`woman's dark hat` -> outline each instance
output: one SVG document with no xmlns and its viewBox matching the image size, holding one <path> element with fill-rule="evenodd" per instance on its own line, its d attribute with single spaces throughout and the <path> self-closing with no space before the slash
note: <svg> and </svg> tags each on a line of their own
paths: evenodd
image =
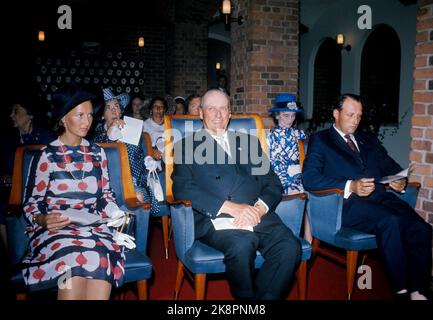
<svg viewBox="0 0 433 320">
<path fill-rule="evenodd" d="M 303 109 L 298 106 L 296 102 L 296 96 L 292 94 L 286 93 L 281 93 L 276 96 L 275 101 L 275 107 L 272 108 L 267 111 L 272 112 L 284 111 L 288 112 L 303 112 Z"/>
<path fill-rule="evenodd" d="M 56 122 L 58 121 L 70 111 L 78 105 L 86 101 L 91 100 L 93 107 L 93 113 L 95 114 L 99 109 L 101 105 L 100 98 L 98 92 L 98 88 L 79 84 L 71 83 L 57 90 L 54 94 L 52 100 L 53 108 L 52 115 L 52 119 Z"/>
</svg>

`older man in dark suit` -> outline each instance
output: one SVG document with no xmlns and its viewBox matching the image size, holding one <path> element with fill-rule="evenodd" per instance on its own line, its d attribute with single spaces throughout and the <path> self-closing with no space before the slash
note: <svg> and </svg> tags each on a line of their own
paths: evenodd
<svg viewBox="0 0 433 320">
<path fill-rule="evenodd" d="M 345 94 L 340 97 L 333 109 L 334 125 L 330 128 L 317 133 L 311 137 L 303 170 L 303 183 L 306 190 L 315 190 L 337 188 L 344 190 L 342 225 L 348 227 L 375 235 L 392 287 L 399 298 L 410 295 L 410 299 L 424 299 L 430 284 L 432 257 L 432 228 L 406 203 L 390 192 L 386 192 L 384 185 L 378 182 L 382 177 L 398 173 L 402 168 L 391 158 L 375 136 L 357 131 L 362 115 L 362 102 L 359 96 L 352 94 Z M 407 178 L 392 181 L 389 185 L 395 192 L 403 192 L 407 184 Z"/>
<path fill-rule="evenodd" d="M 232 292 L 237 299 L 280 299 L 286 293 L 295 270 L 299 263 L 301 251 L 299 242 L 274 211 L 281 199 L 282 187 L 278 178 L 271 169 L 267 157 L 263 154 L 256 137 L 227 131 L 227 127 L 231 116 L 229 96 L 220 90 L 209 90 L 202 98 L 200 113 L 204 128 L 181 141 L 182 153 L 181 159 L 176 157 L 177 146 L 175 146 L 175 162 L 173 176 L 173 191 L 176 199 L 190 199 L 194 210 L 196 239 L 223 252 L 227 276 Z M 264 256 L 265 261 L 254 280 L 254 263 L 257 249 Z M 228 222 L 221 226 L 221 221 Z"/>
</svg>

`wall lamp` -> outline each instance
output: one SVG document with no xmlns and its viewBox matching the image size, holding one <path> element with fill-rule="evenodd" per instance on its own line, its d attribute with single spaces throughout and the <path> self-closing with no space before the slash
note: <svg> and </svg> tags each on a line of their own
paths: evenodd
<svg viewBox="0 0 433 320">
<path fill-rule="evenodd" d="M 39 30 L 41 31 L 38 31 L 38 41 L 42 42 L 45 41 L 45 32 L 43 30 Z"/>
<path fill-rule="evenodd" d="M 144 47 L 145 44 L 144 37 L 139 37 L 138 40 L 138 45 L 140 48 Z"/>
<path fill-rule="evenodd" d="M 338 33 L 336 39 L 337 43 L 340 47 L 340 49 L 344 49 L 349 52 L 351 49 L 351 45 L 344 45 L 344 35 L 342 33 Z"/>
<path fill-rule="evenodd" d="M 239 24 L 237 25 L 242 25 L 244 20 L 243 16 L 240 15 L 236 18 L 232 18 L 231 15 L 232 9 L 232 5 L 230 0 L 223 0 L 222 2 L 222 6 L 221 10 L 225 20 L 225 24 L 228 25 L 233 22 L 237 22 Z"/>
</svg>

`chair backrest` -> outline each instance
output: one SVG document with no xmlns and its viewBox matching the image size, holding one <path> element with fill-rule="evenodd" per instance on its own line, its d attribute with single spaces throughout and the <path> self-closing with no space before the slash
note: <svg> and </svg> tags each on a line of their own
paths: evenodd
<svg viewBox="0 0 433 320">
<path fill-rule="evenodd" d="M 303 164 L 304 163 L 308 148 L 308 139 L 299 139 L 298 142 L 299 151 L 300 159 L 301 172 L 302 172 Z"/>
<path fill-rule="evenodd" d="M 9 200 L 9 205 L 15 207 L 19 214 L 12 216 L 8 216 L 6 220 L 7 230 L 8 252 L 10 265 L 14 266 L 18 264 L 26 253 L 28 238 L 24 232 L 26 227 L 26 222 L 20 210 L 25 191 L 25 187 L 31 163 L 34 156 L 40 153 L 40 149 L 45 145 L 24 145 L 17 148 L 15 154 L 12 181 L 12 187 Z"/>
<path fill-rule="evenodd" d="M 290 195 L 283 195 L 283 199 L 278 205 L 275 211 L 279 216 L 285 225 L 290 228 L 295 235 L 299 236 L 300 234 L 303 221 L 305 207 L 307 196 L 307 194 L 303 193 L 302 194 Z"/>
<path fill-rule="evenodd" d="M 175 143 L 181 140 L 185 137 L 199 130 L 203 127 L 202 121 L 199 116 L 185 115 L 165 115 L 164 119 L 165 125 L 165 154 L 166 190 L 167 201 L 171 202 L 174 200 L 172 192 L 172 184 L 171 175 L 173 171 L 173 147 Z M 268 154 L 265 131 L 262 119 L 258 114 L 232 114 L 228 129 L 237 132 L 241 131 L 253 135 L 257 136 L 264 151 Z"/>
<path fill-rule="evenodd" d="M 107 162 L 109 174 L 110 186 L 115 194 L 117 204 L 124 209 L 128 206 L 135 206 L 136 199 L 130 171 L 128 156 L 126 146 L 120 143 L 100 143 L 99 145 L 104 148 L 107 158 Z M 30 166 L 33 158 L 41 152 L 42 145 L 24 145 L 16 149 L 12 183 L 12 188 L 9 203 L 10 207 L 21 208 L 28 176 Z M 20 209 L 19 209 L 16 215 L 7 217 L 7 233 L 9 248 L 9 257 L 11 265 L 15 265 L 20 262 L 26 251 L 28 239 L 24 232 L 26 225 L 25 220 Z M 147 231 L 145 236 L 136 237 L 137 250 L 145 251 L 147 239 Z M 140 216 L 136 221 L 136 225 L 142 228 L 148 222 Z"/>
</svg>

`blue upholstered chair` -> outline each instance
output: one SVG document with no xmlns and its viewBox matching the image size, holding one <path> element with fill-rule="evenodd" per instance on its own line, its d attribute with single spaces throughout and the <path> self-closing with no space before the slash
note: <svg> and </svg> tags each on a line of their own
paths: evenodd
<svg viewBox="0 0 433 320">
<path fill-rule="evenodd" d="M 169 251 L 169 245 L 168 245 L 170 237 L 170 210 L 166 199 L 163 201 L 159 202 L 159 213 L 156 215 L 152 215 L 155 217 L 160 217 L 162 223 L 163 241 L 166 259 L 168 259 Z M 142 145 L 144 152 L 147 156 L 152 156 L 152 147 L 150 135 L 145 131 L 142 141 Z M 162 188 L 165 193 L 165 186 L 166 180 L 165 175 L 165 171 L 163 171 L 158 174 L 159 176 Z"/>
<path fill-rule="evenodd" d="M 350 300 L 353 289 L 355 275 L 357 268 L 359 252 L 378 248 L 375 235 L 366 233 L 349 228 L 342 227 L 342 211 L 344 190 L 338 189 L 328 189 L 312 192 L 308 192 L 308 197 L 307 210 L 313 238 L 313 259 L 318 254 L 324 255 L 346 266 L 347 290 L 348 299 Z M 409 183 L 405 194 L 395 194 L 414 207 L 420 186 L 420 183 Z M 340 254 L 329 248 L 320 247 L 321 241 L 344 250 L 346 252 L 345 256 Z M 306 149 L 305 142 L 300 141 L 300 149 Z M 301 150 L 301 162 L 303 160 L 304 150 Z M 362 258 L 362 264 L 365 262 L 366 254 Z M 393 192 L 389 188 L 387 192 Z"/>
<path fill-rule="evenodd" d="M 194 215 L 190 200 L 186 199 L 173 201 L 171 174 L 173 169 L 173 161 L 166 161 L 166 191 L 167 201 L 170 205 L 175 251 L 178 258 L 178 264 L 175 289 L 175 299 L 178 298 L 186 270 L 186 275 L 194 274 L 195 298 L 199 300 L 205 299 L 206 278 L 207 274 L 225 272 L 224 258 L 223 253 L 204 244 L 198 240 L 194 240 Z M 171 116 L 165 115 L 165 125 L 167 130 L 166 143 L 166 159 L 173 159 L 172 145 L 184 137 L 202 128 L 202 122 L 198 117 L 181 115 Z M 306 199 L 306 194 L 297 194 L 299 195 L 284 196 L 282 202 L 278 205 L 276 212 L 287 226 L 291 228 L 295 235 L 299 235 L 303 218 Z M 262 120 L 258 115 L 233 115 L 229 125 L 229 130 L 252 129 L 257 129 L 256 133 L 266 153 L 267 150 Z M 299 238 L 302 244 L 302 261 L 297 272 L 298 293 L 300 299 L 305 299 L 307 278 L 307 261 L 311 255 L 311 245 L 303 239 Z M 265 259 L 258 253 L 255 263 L 256 268 L 260 267 Z"/>
<path fill-rule="evenodd" d="M 152 276 L 152 265 L 146 253 L 150 204 L 138 204 L 135 194 L 129 167 L 129 162 L 126 148 L 123 144 L 115 143 L 100 143 L 107 155 L 110 185 L 115 194 L 117 202 L 121 209 L 133 212 L 135 216 L 135 237 L 136 249 L 126 252 L 125 273 L 125 282 L 137 282 L 138 299 L 147 299 L 147 280 Z M 11 270 L 10 280 L 16 290 L 16 299 L 26 299 L 26 289 L 19 264 L 26 251 L 28 240 L 24 232 L 26 223 L 21 213 L 22 198 L 31 160 L 40 151 L 41 145 L 28 145 L 19 147 L 16 152 L 13 175 L 13 184 L 9 204 L 10 204 L 9 213 L 6 219 L 7 229 L 8 251 Z"/>
</svg>

